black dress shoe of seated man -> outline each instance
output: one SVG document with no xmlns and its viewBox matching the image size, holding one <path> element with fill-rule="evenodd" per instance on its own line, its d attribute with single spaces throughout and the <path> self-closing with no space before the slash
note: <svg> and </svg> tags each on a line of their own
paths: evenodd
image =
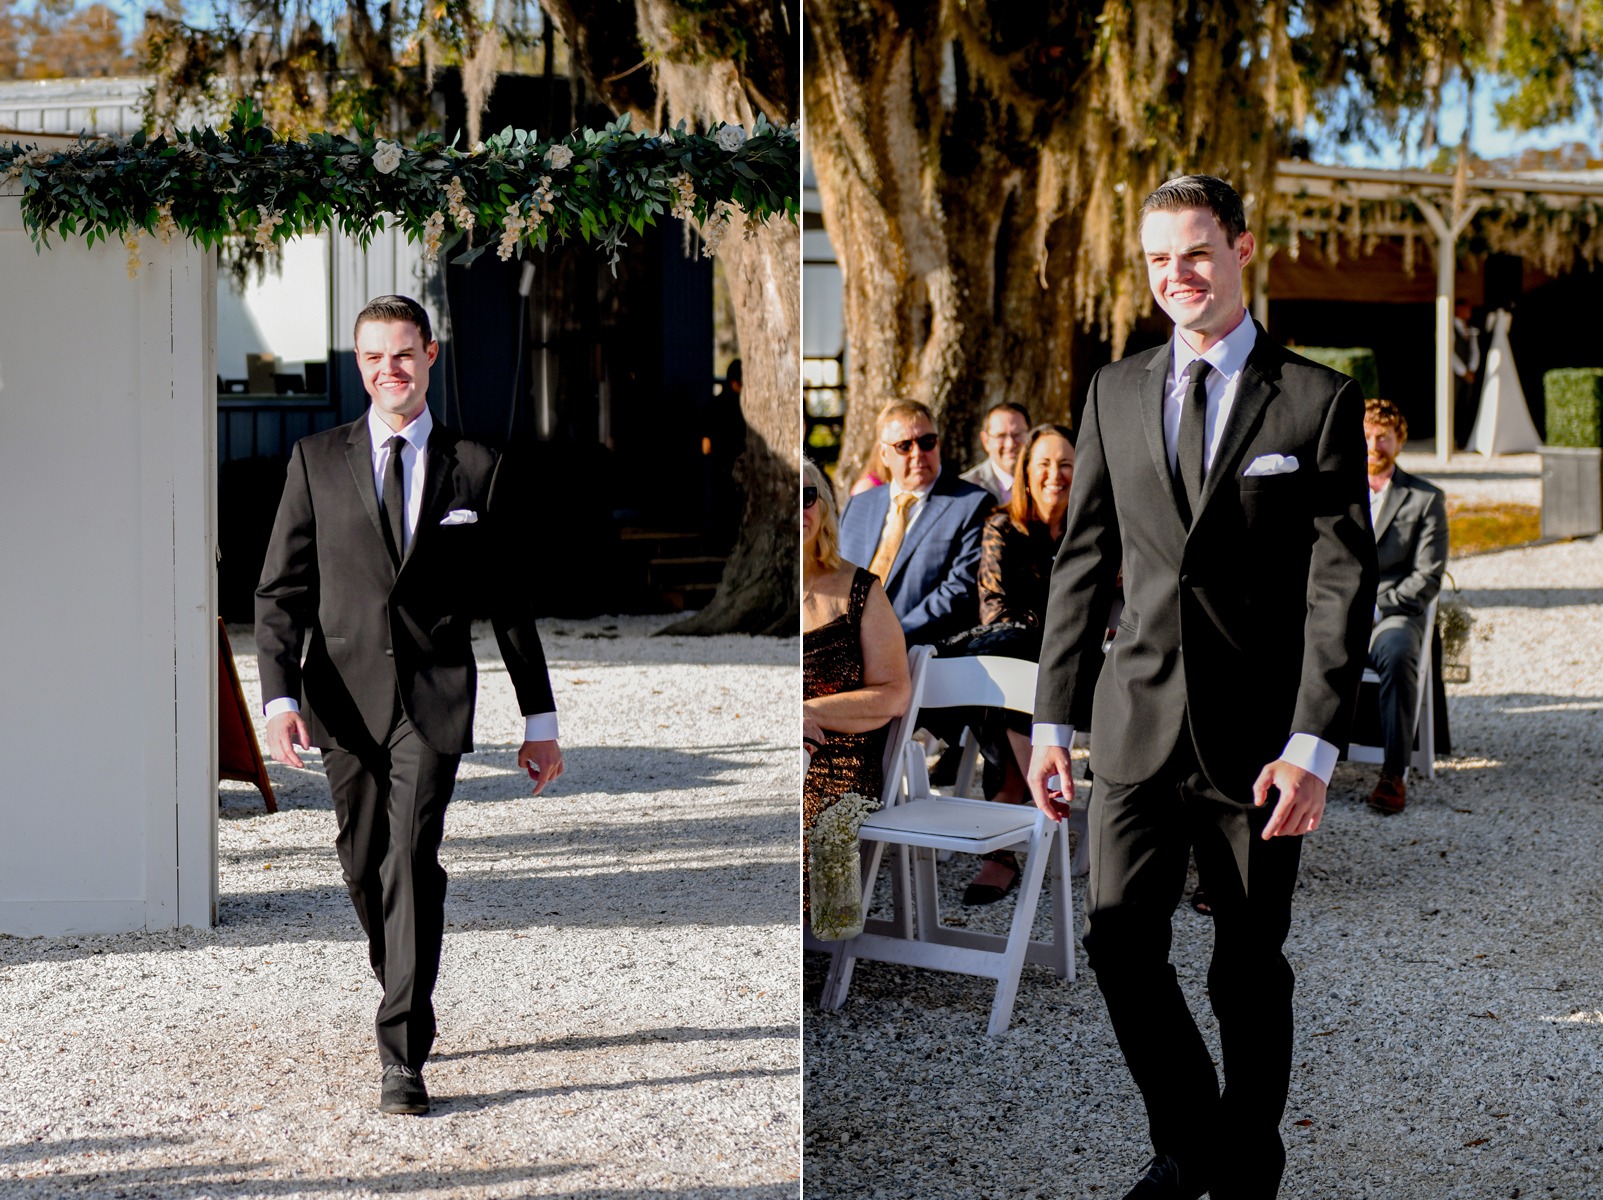
<svg viewBox="0 0 1603 1200">
<path fill-rule="evenodd" d="M 390 1065 L 385 1068 L 382 1077 L 380 1111 L 387 1114 L 422 1115 L 430 1110 L 428 1094 L 420 1073 L 412 1068 L 400 1065 Z"/>
<path fill-rule="evenodd" d="M 1150 1161 L 1143 1176 L 1126 1195 L 1124 1200 L 1199 1200 L 1208 1190 L 1195 1169 L 1185 1169 L 1170 1155 L 1157 1155 Z"/>
</svg>

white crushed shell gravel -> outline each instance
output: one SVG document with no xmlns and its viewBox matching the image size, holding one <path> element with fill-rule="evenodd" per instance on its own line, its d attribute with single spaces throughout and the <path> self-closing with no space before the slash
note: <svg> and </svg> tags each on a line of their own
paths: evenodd
<svg viewBox="0 0 1603 1200">
<path fill-rule="evenodd" d="M 332 809 L 315 754 L 304 771 L 270 766 L 282 811 L 270 817 L 248 785 L 224 783 L 219 838 L 221 909 L 218 928 L 108 937 L 0 938 L 0 1198 L 61 1196 L 342 1200 L 382 1195 L 488 1198 L 496 1196 L 794 1198 L 799 1178 L 797 860 L 798 639 L 648 637 L 667 617 L 542 621 L 560 715 L 568 774 L 535 799 L 514 766 L 517 708 L 488 629 L 476 629 L 481 671 L 476 753 L 463 762 L 441 858 L 450 876 L 435 1053 L 424 1073 L 436 1106 L 426 1118 L 378 1114 L 378 1065 L 371 1026 L 379 994 L 336 862 Z M 248 702 L 260 704 L 250 631 L 230 630 Z"/>
<path fill-rule="evenodd" d="M 1603 657 L 1603 539 L 1492 553 L 1450 564 L 1475 614 L 1472 682 L 1449 687 L 1453 750 L 1431 781 L 1412 776 L 1405 813 L 1384 818 L 1364 806 L 1376 769 L 1342 763 L 1332 783 L 1326 822 L 1305 848 L 1288 955 L 1298 975 L 1294 1071 L 1283 1133 L 1290 1156 L 1281 1196 L 1301 1200 L 1500 1200 L 1511 1197 L 1586 1200 L 1603 1196 Z M 1011 1029 L 997 1040 L 984 1034 L 994 984 L 973 978 L 867 962 L 858 966 L 846 1006 L 836 1014 L 817 1011 L 824 958 L 809 954 L 804 965 L 804 1180 L 808 1200 L 854 1197 L 1045 1197 L 1093 1200 L 1124 1195 L 1150 1154 L 1139 1097 L 1123 1065 L 1092 973 L 1062 984 L 1044 967 L 1025 966 Z M 1175 914 L 1173 962 L 1218 1061 L 1217 1035 L 1204 993 L 1210 923 L 1184 906 Z M 962 856 L 942 868 L 943 909 L 976 927 L 1005 930 L 1013 901 L 964 910 L 957 899 L 975 864 Z"/>
</svg>

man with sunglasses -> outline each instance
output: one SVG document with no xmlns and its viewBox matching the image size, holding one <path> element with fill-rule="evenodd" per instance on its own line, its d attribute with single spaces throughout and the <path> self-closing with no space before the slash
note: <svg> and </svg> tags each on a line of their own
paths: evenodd
<svg viewBox="0 0 1603 1200">
<path fill-rule="evenodd" d="M 842 556 L 879 576 L 909 644 L 930 644 L 977 624 L 976 576 L 984 517 L 995 503 L 990 493 L 961 479 L 955 470 L 943 470 L 939 452 L 940 439 L 929 410 L 918 401 L 900 400 L 888 404 L 877 417 L 878 458 L 891 483 L 853 496 L 840 522 Z"/>
</svg>

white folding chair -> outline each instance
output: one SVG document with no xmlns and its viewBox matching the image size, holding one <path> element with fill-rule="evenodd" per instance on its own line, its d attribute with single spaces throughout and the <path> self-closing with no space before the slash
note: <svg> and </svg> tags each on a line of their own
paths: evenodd
<svg viewBox="0 0 1603 1200">
<path fill-rule="evenodd" d="M 894 918 L 838 945 L 820 1004 L 834 1010 L 845 1002 L 855 962 L 864 958 L 981 976 L 998 981 L 987 1032 L 1000 1036 L 1009 1026 L 1022 964 L 1027 961 L 1051 967 L 1059 978 L 1075 979 L 1074 925 L 1067 842 L 1054 822 L 1033 805 L 1009 805 L 962 797 L 937 796 L 930 787 L 922 749 L 910 740 L 921 709 L 985 706 L 1033 711 L 1036 667 L 1027 661 L 993 657 L 930 658 L 928 648 L 918 647 L 909 655 L 916 674 L 913 699 L 900 731 L 900 792 L 860 828 L 866 867 L 876 866 L 881 846 L 896 845 L 893 870 Z M 1024 853 L 1010 933 L 998 935 L 948 927 L 940 923 L 935 853 L 943 849 L 979 855 L 1004 848 Z M 1053 881 L 1052 941 L 1030 939 L 1041 885 L 1050 862 Z M 914 919 L 909 923 L 903 902 L 910 873 Z M 865 913 L 872 895 L 864 895 Z"/>
<path fill-rule="evenodd" d="M 1407 765 L 1421 772 L 1429 779 L 1434 779 L 1434 737 L 1435 727 L 1432 642 L 1437 614 L 1437 599 L 1433 598 L 1427 609 L 1426 631 L 1422 646 L 1414 722 L 1414 741 Z M 1359 743 L 1350 743 L 1344 756 L 1348 761 L 1369 764 L 1384 764 L 1384 747 Z M 1380 676 L 1375 670 L 1366 668 L 1362 677 L 1362 687 L 1371 688 L 1379 686 Z"/>
</svg>

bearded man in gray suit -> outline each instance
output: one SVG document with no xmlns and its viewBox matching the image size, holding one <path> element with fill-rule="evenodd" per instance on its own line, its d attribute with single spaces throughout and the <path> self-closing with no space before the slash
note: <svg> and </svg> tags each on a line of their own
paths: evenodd
<svg viewBox="0 0 1603 1200">
<path fill-rule="evenodd" d="M 1367 399 L 1364 417 L 1372 529 L 1375 534 L 1379 581 L 1368 661 L 1380 677 L 1379 705 L 1384 751 L 1381 775 L 1367 803 L 1384 814 L 1401 813 L 1406 801 L 1405 769 L 1412 744 L 1422 655 L 1429 652 L 1427 609 L 1440 590 L 1448 554 L 1448 528 L 1444 492 L 1396 466 L 1396 459 L 1407 439 L 1407 422 L 1399 407 L 1388 399 Z"/>
</svg>

